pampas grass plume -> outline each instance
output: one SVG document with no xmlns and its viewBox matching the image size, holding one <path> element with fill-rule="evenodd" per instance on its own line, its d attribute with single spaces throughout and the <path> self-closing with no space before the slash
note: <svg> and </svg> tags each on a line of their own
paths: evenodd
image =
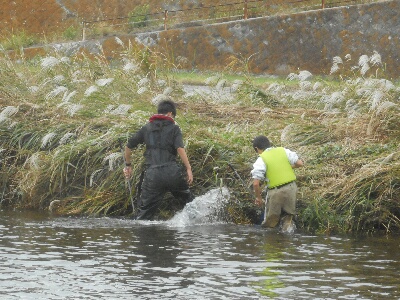
<svg viewBox="0 0 400 300">
<path fill-rule="evenodd" d="M 122 153 L 120 152 L 116 152 L 108 155 L 103 159 L 103 163 L 104 163 L 108 162 L 109 166 L 109 170 L 112 171 L 113 171 L 116 164 L 118 158 L 122 157 Z"/>
<path fill-rule="evenodd" d="M 104 79 L 99 79 L 96 81 L 96 85 L 100 86 L 101 87 L 105 86 L 113 82 L 114 80 L 114 78 L 108 78 Z"/>
<path fill-rule="evenodd" d="M 56 134 L 53 132 L 47 134 L 42 138 L 41 149 L 45 149 L 46 148 L 48 144 L 50 144 L 52 140 L 56 137 Z"/>
<path fill-rule="evenodd" d="M 65 87 L 63 86 L 59 86 L 57 87 L 45 96 L 46 101 L 47 100 L 51 100 L 55 98 L 55 97 L 61 93 L 64 93 L 68 91 L 69 90 Z"/>
<path fill-rule="evenodd" d="M 298 77 L 300 81 L 305 81 L 311 79 L 312 75 L 313 77 L 312 73 L 306 70 L 302 70 L 304 71 L 300 71 Z"/>
<path fill-rule="evenodd" d="M 46 57 L 41 60 L 41 67 L 44 69 L 50 69 L 56 66 L 60 63 L 60 60 L 55 57 L 49 56 L 50 57 Z"/>
<path fill-rule="evenodd" d="M 92 94 L 98 91 L 98 87 L 96 86 L 91 86 L 87 89 L 86 90 L 84 94 L 85 97 L 89 97 Z"/>
</svg>

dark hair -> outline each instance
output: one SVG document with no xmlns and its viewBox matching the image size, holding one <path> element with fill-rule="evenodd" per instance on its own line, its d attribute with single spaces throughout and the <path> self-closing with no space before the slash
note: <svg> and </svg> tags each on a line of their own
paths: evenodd
<svg viewBox="0 0 400 300">
<path fill-rule="evenodd" d="M 169 112 L 171 112 L 174 117 L 176 116 L 176 107 L 174 102 L 170 100 L 163 100 L 165 101 L 161 101 L 158 105 L 158 114 L 166 114 Z"/>
<path fill-rule="evenodd" d="M 253 141 L 253 148 L 257 148 L 261 150 L 264 150 L 270 147 L 270 142 L 266 136 L 261 135 L 256 137 L 255 137 Z"/>
</svg>

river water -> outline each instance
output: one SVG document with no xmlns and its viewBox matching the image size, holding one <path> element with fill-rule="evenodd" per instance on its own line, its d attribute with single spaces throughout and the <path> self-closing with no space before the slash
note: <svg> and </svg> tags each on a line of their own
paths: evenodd
<svg viewBox="0 0 400 300">
<path fill-rule="evenodd" d="M 297 231 L 291 234 L 283 233 L 276 229 L 264 229 L 257 226 L 246 226 L 222 223 L 215 218 L 211 218 L 210 203 L 215 202 L 215 196 L 210 194 L 201 199 L 196 198 L 191 211 L 182 211 L 170 221 L 138 221 L 120 218 L 92 218 L 60 217 L 44 213 L 0 210 L 0 299 L 219 299 L 400 299 L 400 249 L 398 236 L 351 237 L 347 236 L 321 236 L 305 234 Z"/>
</svg>

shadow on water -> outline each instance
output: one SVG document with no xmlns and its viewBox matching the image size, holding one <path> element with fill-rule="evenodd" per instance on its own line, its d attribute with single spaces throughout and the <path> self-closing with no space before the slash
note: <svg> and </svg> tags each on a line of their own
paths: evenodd
<svg viewBox="0 0 400 300">
<path fill-rule="evenodd" d="M 284 234 L 275 229 L 265 230 L 258 226 L 242 226 L 224 223 L 218 220 L 218 212 L 229 195 L 221 191 L 215 191 L 202 197 L 167 222 L 138 221 L 115 218 L 66 218 L 32 212 L 0 211 L 0 276 L 0 293 L 3 299 L 340 299 L 399 299 L 400 272 L 399 238 L 394 236 L 359 237 L 339 236 L 313 236 L 296 232 L 292 235 Z"/>
</svg>

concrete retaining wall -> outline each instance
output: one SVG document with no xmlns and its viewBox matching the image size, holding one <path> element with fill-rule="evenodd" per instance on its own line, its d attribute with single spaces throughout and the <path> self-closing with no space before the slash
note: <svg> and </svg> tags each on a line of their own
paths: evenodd
<svg viewBox="0 0 400 300">
<path fill-rule="evenodd" d="M 155 33 L 143 33 L 137 35 L 136 40 L 145 45 L 158 51 L 167 53 L 175 58 L 184 57 L 187 62 L 186 68 L 194 68 L 202 70 L 220 70 L 226 67 L 232 60 L 232 56 L 239 58 L 243 61 L 249 61 L 250 71 L 257 74 L 280 74 L 284 75 L 301 70 L 307 70 L 315 74 L 329 74 L 333 57 L 339 56 L 344 59 L 345 55 L 350 54 L 355 65 L 359 57 L 364 54 L 370 56 L 376 51 L 380 54 L 385 65 L 387 78 L 399 78 L 400 70 L 400 1 L 386 1 L 378 3 L 320 10 L 276 17 L 270 17 L 236 21 L 220 24 L 164 31 Z"/>
<path fill-rule="evenodd" d="M 400 72 L 400 0 L 312 11 L 295 14 L 235 21 L 211 25 L 197 26 L 118 37 L 124 41 L 130 40 L 164 54 L 170 60 L 184 69 L 210 70 L 221 71 L 235 60 L 242 65 L 236 71 L 243 71 L 246 64 L 251 73 L 260 74 L 286 75 L 306 69 L 315 75 L 326 75 L 330 73 L 333 57 L 339 56 L 343 59 L 348 54 L 352 56 L 351 64 L 356 66 L 361 55 L 373 56 L 374 50 L 381 55 L 385 70 L 385 77 L 389 79 L 399 79 Z M 101 45 L 102 52 L 110 59 L 117 56 L 121 47 L 116 41 L 115 36 L 98 40 L 54 45 L 59 49 L 100 53 L 98 45 Z M 24 49 L 26 57 L 44 54 L 43 49 L 39 48 Z"/>
</svg>

